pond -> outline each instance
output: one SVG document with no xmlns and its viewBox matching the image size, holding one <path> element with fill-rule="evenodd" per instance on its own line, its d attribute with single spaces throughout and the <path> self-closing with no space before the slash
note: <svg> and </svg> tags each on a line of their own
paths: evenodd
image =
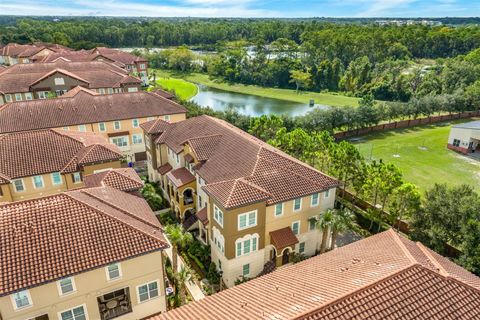
<svg viewBox="0 0 480 320">
<path fill-rule="evenodd" d="M 198 85 L 199 93 L 190 100 L 204 107 L 210 107 L 217 111 L 223 111 L 230 107 L 236 109 L 239 113 L 252 116 L 260 116 L 264 114 L 268 115 L 271 114 L 279 115 L 283 114 L 293 116 L 302 115 L 315 108 L 327 108 L 327 106 L 319 106 L 311 107 L 307 104 L 258 96 L 226 91 L 202 85 Z"/>
</svg>

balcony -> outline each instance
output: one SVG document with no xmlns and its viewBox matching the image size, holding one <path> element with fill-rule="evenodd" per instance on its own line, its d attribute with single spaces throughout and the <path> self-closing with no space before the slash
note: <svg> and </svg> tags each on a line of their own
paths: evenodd
<svg viewBox="0 0 480 320">
<path fill-rule="evenodd" d="M 102 320 L 106 320 L 113 319 L 122 315 L 132 312 L 132 308 L 130 296 L 129 291 L 129 287 L 111 292 L 97 298 L 101 319 Z"/>
</svg>

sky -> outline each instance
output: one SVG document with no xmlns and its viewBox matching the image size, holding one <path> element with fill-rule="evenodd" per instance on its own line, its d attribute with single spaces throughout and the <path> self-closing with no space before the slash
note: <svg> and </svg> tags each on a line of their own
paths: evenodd
<svg viewBox="0 0 480 320">
<path fill-rule="evenodd" d="M 114 0 L 100 0 L 95 1 L 81 0 L 0 0 L 0 15 L 59 15 L 63 16 L 76 15 L 99 16 L 142 16 L 165 17 L 303 17 L 446 17 L 465 17 L 480 16 L 480 0 L 128 0 L 124 1 Z"/>
</svg>

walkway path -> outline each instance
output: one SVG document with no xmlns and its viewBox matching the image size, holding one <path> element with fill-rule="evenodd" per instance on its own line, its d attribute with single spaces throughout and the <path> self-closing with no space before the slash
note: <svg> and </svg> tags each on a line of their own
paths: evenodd
<svg viewBox="0 0 480 320">
<path fill-rule="evenodd" d="M 193 281 L 186 281 L 186 287 L 195 302 L 202 299 L 206 297 L 205 296 L 200 287 L 192 280 Z M 171 262 L 173 257 L 172 252 L 172 247 L 170 243 L 166 237 L 165 237 L 168 243 L 169 243 L 169 247 L 165 250 Z M 183 265 L 184 267 L 184 263 L 183 260 L 181 256 L 177 255 L 177 264 L 178 264 L 177 268 L 179 271 Z"/>
</svg>

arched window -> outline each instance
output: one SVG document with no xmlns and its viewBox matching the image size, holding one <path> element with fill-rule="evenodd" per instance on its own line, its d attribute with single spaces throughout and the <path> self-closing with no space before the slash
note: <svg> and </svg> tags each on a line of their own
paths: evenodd
<svg viewBox="0 0 480 320">
<path fill-rule="evenodd" d="M 256 233 L 252 235 L 248 234 L 241 238 L 237 239 L 235 243 L 236 247 L 236 257 L 247 255 L 258 250 L 259 237 L 260 236 Z"/>
<path fill-rule="evenodd" d="M 216 227 L 214 227 L 212 228 L 213 232 L 213 240 L 218 249 L 223 253 L 225 253 L 225 241 L 224 237 Z"/>
</svg>

